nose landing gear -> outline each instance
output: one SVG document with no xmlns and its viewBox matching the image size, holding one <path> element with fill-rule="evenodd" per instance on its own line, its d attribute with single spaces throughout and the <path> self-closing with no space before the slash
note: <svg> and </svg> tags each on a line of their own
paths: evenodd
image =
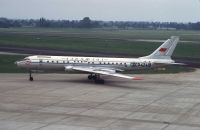
<svg viewBox="0 0 200 130">
<path fill-rule="evenodd" d="M 104 80 L 100 78 L 100 74 L 91 74 L 89 75 L 88 76 L 89 81 L 90 80 L 94 80 L 96 84 L 104 84 L 106 82 Z"/>
<path fill-rule="evenodd" d="M 29 81 L 33 81 L 34 80 L 32 76 L 32 72 L 30 70 L 29 73 Z"/>
</svg>

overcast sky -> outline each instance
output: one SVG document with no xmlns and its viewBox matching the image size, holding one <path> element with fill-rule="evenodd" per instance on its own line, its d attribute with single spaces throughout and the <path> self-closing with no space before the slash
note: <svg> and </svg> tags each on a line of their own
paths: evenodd
<svg viewBox="0 0 200 130">
<path fill-rule="evenodd" d="M 37 19 L 43 17 L 50 19 L 62 19 L 79 20 L 86 16 L 87 16 L 94 20 L 115 21 L 154 21 L 187 22 L 195 22 L 200 21 L 200 0 L 0 0 L 0 17 L 15 18 L 21 18 L 25 19 L 30 18 Z"/>
</svg>

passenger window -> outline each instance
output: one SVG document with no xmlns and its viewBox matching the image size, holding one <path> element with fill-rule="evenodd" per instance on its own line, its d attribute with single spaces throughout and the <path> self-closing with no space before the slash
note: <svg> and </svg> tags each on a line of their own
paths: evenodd
<svg viewBox="0 0 200 130">
<path fill-rule="evenodd" d="M 127 67 L 127 65 L 128 64 L 124 63 L 124 66 Z"/>
</svg>

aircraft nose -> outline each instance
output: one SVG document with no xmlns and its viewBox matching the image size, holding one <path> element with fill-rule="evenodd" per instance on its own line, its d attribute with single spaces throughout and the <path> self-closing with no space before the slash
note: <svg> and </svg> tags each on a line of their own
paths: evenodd
<svg viewBox="0 0 200 130">
<path fill-rule="evenodd" d="M 14 64 L 18 66 L 19 66 L 19 61 L 15 61 Z"/>
<path fill-rule="evenodd" d="M 14 64 L 18 66 L 18 61 L 15 61 Z"/>
</svg>

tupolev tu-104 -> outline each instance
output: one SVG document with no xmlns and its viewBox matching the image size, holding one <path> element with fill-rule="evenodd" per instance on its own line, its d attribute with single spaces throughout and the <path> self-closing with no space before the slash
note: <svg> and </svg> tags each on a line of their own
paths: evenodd
<svg viewBox="0 0 200 130">
<path fill-rule="evenodd" d="M 32 72 L 37 71 L 53 71 L 51 72 L 58 71 L 80 71 L 84 72 L 89 73 L 88 78 L 90 80 L 94 80 L 96 84 L 97 83 L 103 84 L 104 80 L 99 76 L 101 75 L 105 75 L 123 78 L 135 80 L 139 80 L 143 79 L 139 77 L 126 76 L 128 75 L 121 74 L 118 72 L 140 69 L 148 69 L 158 67 L 165 65 L 171 65 L 182 64 L 180 63 L 175 63 L 175 61 L 171 59 L 171 57 L 180 38 L 176 36 L 172 36 L 171 38 L 167 40 L 151 54 L 147 56 L 136 58 L 120 58 L 98 57 L 86 57 L 64 56 L 54 56 L 36 55 L 27 57 L 20 61 L 16 61 L 15 64 L 16 63 L 18 67 L 26 69 L 29 73 L 29 80 L 33 82 L 33 79 Z"/>
</svg>

